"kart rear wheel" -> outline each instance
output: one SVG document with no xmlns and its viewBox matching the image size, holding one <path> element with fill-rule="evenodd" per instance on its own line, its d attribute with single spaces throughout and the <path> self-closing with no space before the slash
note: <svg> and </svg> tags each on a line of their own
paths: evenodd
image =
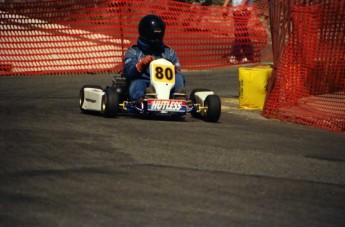
<svg viewBox="0 0 345 227">
<path fill-rule="evenodd" d="M 110 88 L 105 90 L 105 93 L 102 99 L 101 111 L 104 116 L 110 118 L 116 117 L 118 115 L 119 107 L 119 95 L 115 89 Z"/>
<path fill-rule="evenodd" d="M 207 91 L 211 91 L 211 90 L 204 88 L 196 88 L 198 89 L 194 89 L 191 91 L 189 99 L 191 100 L 193 104 L 196 104 L 196 100 L 195 93 L 198 92 Z M 191 116 L 195 118 L 201 117 L 199 116 L 201 115 L 196 112 L 191 112 Z"/>
<path fill-rule="evenodd" d="M 85 95 L 84 90 L 86 88 L 92 88 L 99 89 L 103 90 L 101 86 L 97 85 L 87 85 L 83 86 L 80 90 L 79 97 L 79 105 L 80 109 L 83 113 L 87 113 L 89 111 L 84 109 L 82 107 L 84 103 L 84 99 Z"/>
<path fill-rule="evenodd" d="M 210 95 L 206 97 L 205 101 L 205 105 L 206 109 L 204 113 L 204 117 L 205 121 L 210 122 L 216 122 L 219 120 L 221 112 L 221 103 L 220 99 L 218 95 Z"/>
</svg>

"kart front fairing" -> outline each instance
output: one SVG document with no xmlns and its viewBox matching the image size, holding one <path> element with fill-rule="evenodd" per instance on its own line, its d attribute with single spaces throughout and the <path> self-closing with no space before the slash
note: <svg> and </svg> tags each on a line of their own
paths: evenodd
<svg viewBox="0 0 345 227">
<path fill-rule="evenodd" d="M 124 112 L 131 113 L 129 112 L 135 113 L 153 116 L 164 116 L 168 117 L 173 116 L 182 116 L 192 111 L 195 111 L 199 108 L 190 103 L 186 100 L 181 100 L 171 99 L 167 100 L 157 99 L 144 99 L 138 102 L 124 102 L 122 105 Z"/>
</svg>

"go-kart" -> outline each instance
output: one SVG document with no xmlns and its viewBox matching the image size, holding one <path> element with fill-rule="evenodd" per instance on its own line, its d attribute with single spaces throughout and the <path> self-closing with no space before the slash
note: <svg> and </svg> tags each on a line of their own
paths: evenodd
<svg viewBox="0 0 345 227">
<path fill-rule="evenodd" d="M 185 93 L 172 93 L 171 91 L 175 84 L 175 68 L 172 63 L 164 59 L 158 59 L 151 62 L 149 66 L 151 86 L 155 89 L 155 93 L 147 93 L 143 99 L 134 101 L 130 100 L 129 93 L 129 85 L 126 79 L 123 75 L 118 75 L 114 76 L 112 84 L 104 89 L 100 86 L 96 85 L 86 85 L 81 88 L 80 93 L 79 102 L 80 108 L 83 113 L 89 113 L 96 112 L 100 113 L 106 117 L 116 117 L 120 113 L 133 113 L 141 115 L 157 117 L 181 117 L 189 114 L 193 117 L 200 117 L 209 122 L 218 122 L 221 112 L 221 102 L 219 96 L 209 89 L 193 89 L 188 98 Z"/>
</svg>

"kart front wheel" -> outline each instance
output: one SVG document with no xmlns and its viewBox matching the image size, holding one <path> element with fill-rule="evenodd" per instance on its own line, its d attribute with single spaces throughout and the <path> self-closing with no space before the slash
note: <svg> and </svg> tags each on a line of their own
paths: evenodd
<svg viewBox="0 0 345 227">
<path fill-rule="evenodd" d="M 204 113 L 204 117 L 205 121 L 210 122 L 216 122 L 219 120 L 221 112 L 221 103 L 220 99 L 218 95 L 208 95 L 205 100 L 204 104 L 206 108 L 206 109 Z"/>
<path fill-rule="evenodd" d="M 119 109 L 119 95 L 116 90 L 110 88 L 105 90 L 105 93 L 102 99 L 101 111 L 104 116 L 110 118 L 116 117 L 118 113 Z"/>
<path fill-rule="evenodd" d="M 191 91 L 189 99 L 191 100 L 193 104 L 197 104 L 196 97 L 195 98 L 195 93 L 198 92 L 211 91 L 211 90 L 204 88 L 196 88 L 198 89 L 194 89 Z M 192 113 L 191 111 L 191 116 L 195 118 L 199 118 L 201 117 L 200 114 L 194 111 Z"/>
</svg>

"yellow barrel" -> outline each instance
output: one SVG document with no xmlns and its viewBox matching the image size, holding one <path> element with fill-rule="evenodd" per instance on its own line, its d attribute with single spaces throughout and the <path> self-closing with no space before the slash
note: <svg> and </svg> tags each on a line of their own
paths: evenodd
<svg viewBox="0 0 345 227">
<path fill-rule="evenodd" d="M 269 65 L 260 65 L 252 67 L 240 67 L 239 70 L 239 108 L 252 110 L 257 109 L 262 110 L 264 105 L 266 94 L 266 90 L 269 79 L 272 73 L 272 67 Z"/>
</svg>

